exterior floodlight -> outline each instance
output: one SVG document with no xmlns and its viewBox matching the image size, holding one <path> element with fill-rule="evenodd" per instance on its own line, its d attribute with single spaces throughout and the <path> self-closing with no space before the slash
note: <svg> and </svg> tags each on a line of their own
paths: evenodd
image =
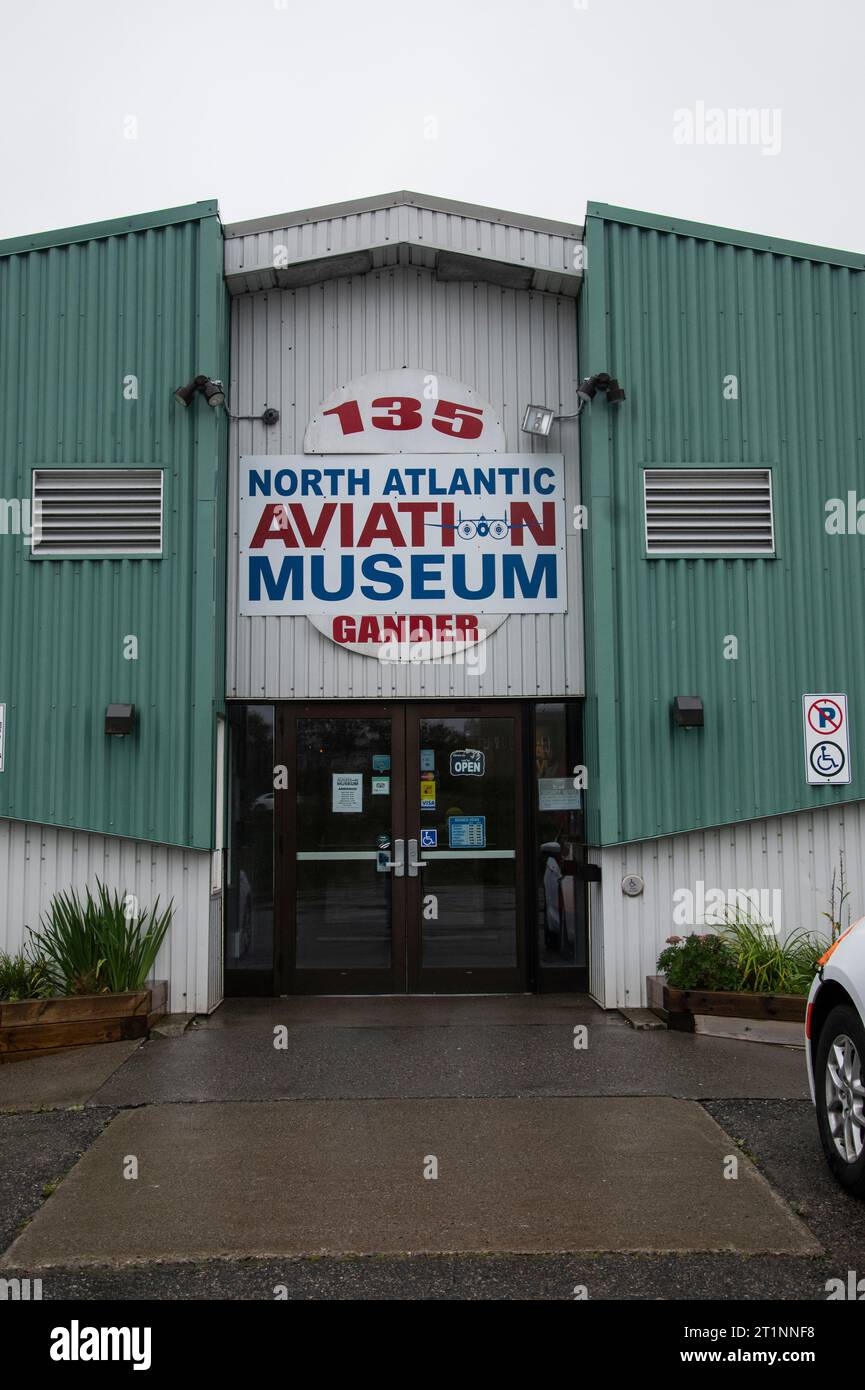
<svg viewBox="0 0 865 1390">
<path fill-rule="evenodd" d="M 522 431 L 535 435 L 548 436 L 556 416 L 552 410 L 544 406 L 528 405 L 525 411 L 521 427 Z"/>
<path fill-rule="evenodd" d="M 605 392 L 608 403 L 618 403 L 625 399 L 625 393 L 617 379 L 604 372 L 583 379 L 579 384 L 577 391 L 578 399 L 584 403 L 592 401 L 599 390 Z"/>
<path fill-rule="evenodd" d="M 697 696 L 684 696 L 680 695 L 675 697 L 673 707 L 673 715 L 676 724 L 682 727 L 703 727 L 704 721 L 704 713 L 702 699 Z"/>
<path fill-rule="evenodd" d="M 123 736 L 131 734 L 134 730 L 135 724 L 135 706 L 131 704 L 111 704 L 106 708 L 105 721 L 105 734 L 111 736 Z"/>
<path fill-rule="evenodd" d="M 174 396 L 178 403 L 186 407 L 190 405 L 195 394 L 203 388 L 209 379 L 203 375 L 199 375 L 186 384 L 175 389 Z"/>
<path fill-rule="evenodd" d="M 225 391 L 223 385 L 220 381 L 214 381 L 208 379 L 202 387 L 202 392 L 208 405 L 214 409 L 225 404 Z"/>
</svg>

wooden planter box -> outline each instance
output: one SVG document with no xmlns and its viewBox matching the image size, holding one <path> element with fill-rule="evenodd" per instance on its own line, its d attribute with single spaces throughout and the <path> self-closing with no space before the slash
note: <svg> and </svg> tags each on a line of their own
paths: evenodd
<svg viewBox="0 0 865 1390">
<path fill-rule="evenodd" d="M 672 988 L 659 975 L 647 978 L 648 1006 L 664 1018 L 671 1030 L 694 1031 L 694 1015 L 703 1015 L 734 1019 L 751 1019 L 804 1025 L 807 1001 L 805 995 L 757 994 L 752 992 L 683 990 Z"/>
<path fill-rule="evenodd" d="M 0 1064 L 49 1055 L 71 1047 L 145 1037 L 153 1023 L 165 1013 L 167 1004 L 167 981 L 155 981 L 142 991 L 122 993 L 86 995 L 0 1003 Z"/>
</svg>

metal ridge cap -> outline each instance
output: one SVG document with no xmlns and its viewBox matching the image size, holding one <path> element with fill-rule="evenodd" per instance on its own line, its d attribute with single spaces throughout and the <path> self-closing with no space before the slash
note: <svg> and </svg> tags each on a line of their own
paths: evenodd
<svg viewBox="0 0 865 1390">
<path fill-rule="evenodd" d="M 227 239 L 355 214 L 378 211 L 391 207 L 414 206 L 470 218 L 485 220 L 511 226 L 582 240 L 584 231 L 583 225 L 554 220 L 407 190 L 396 191 L 227 224 L 224 230 Z"/>
</svg>

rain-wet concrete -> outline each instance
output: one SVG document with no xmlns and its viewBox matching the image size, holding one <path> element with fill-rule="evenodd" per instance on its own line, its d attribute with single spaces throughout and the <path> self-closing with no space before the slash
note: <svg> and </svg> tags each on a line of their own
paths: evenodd
<svg viewBox="0 0 865 1390">
<path fill-rule="evenodd" d="M 0 1265 L 32 1269 L 231 1257 L 463 1252 L 716 1251 L 815 1256 L 822 1247 L 700 1105 L 667 1098 L 540 1098 L 337 1100 L 158 1105 L 117 1115 L 8 1250 Z M 138 1177 L 127 1177 L 134 1157 Z"/>
</svg>

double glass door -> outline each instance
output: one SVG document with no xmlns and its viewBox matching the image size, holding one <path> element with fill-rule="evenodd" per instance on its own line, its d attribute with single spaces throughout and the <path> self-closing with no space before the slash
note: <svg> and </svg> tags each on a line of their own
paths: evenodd
<svg viewBox="0 0 865 1390">
<path fill-rule="evenodd" d="M 377 704 L 281 706 L 276 734 L 278 760 L 286 769 L 286 790 L 275 794 L 275 827 L 279 848 L 275 908 L 281 988 L 289 992 L 465 992 L 520 989 L 524 984 L 521 747 L 520 708 L 512 705 Z"/>
</svg>

